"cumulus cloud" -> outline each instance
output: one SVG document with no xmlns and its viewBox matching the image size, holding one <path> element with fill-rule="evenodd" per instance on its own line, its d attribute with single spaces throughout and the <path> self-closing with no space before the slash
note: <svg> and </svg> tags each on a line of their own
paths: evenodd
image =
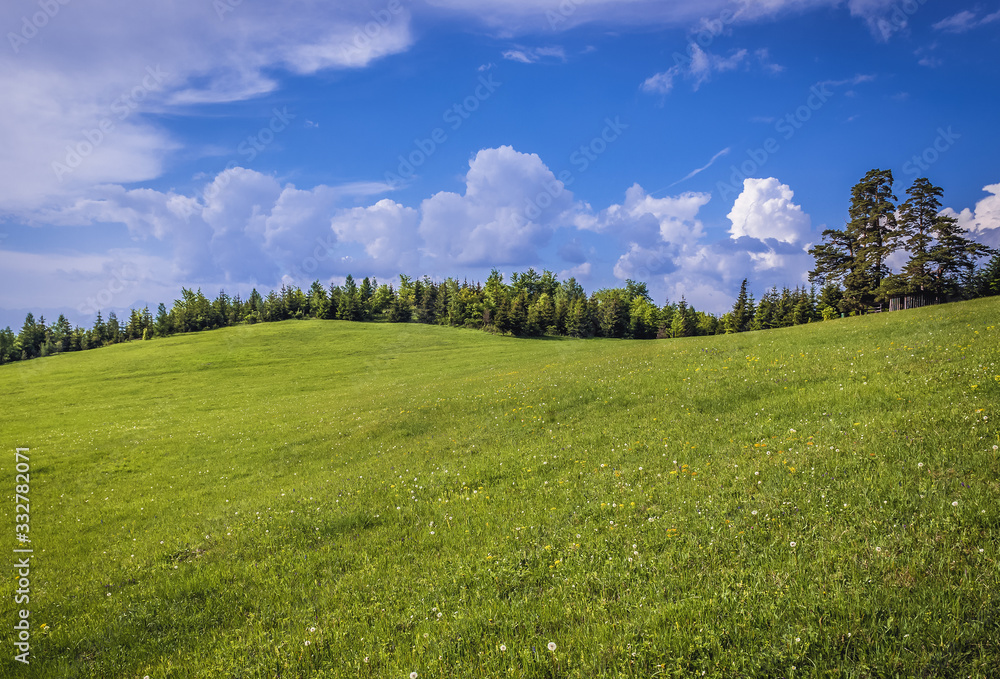
<svg viewBox="0 0 1000 679">
<path fill-rule="evenodd" d="M 416 223 L 414 209 L 401 210 L 393 223 L 392 201 L 383 201 L 364 212 L 363 218 L 339 206 L 347 196 L 370 195 L 380 184 L 319 185 L 307 190 L 279 182 L 275 177 L 239 166 L 220 172 L 195 196 L 109 185 L 94 191 L 95 196 L 63 207 L 39 212 L 37 218 L 44 224 L 68 226 L 123 224 L 140 247 L 170 263 L 171 279 L 181 286 L 191 280 L 215 280 L 223 283 L 273 285 L 289 276 L 297 282 L 312 278 L 326 278 L 350 272 L 344 256 L 353 252 L 353 245 L 370 257 L 363 264 L 396 271 L 414 261 Z M 360 221 L 365 224 L 363 229 L 352 226 Z"/>
<path fill-rule="evenodd" d="M 983 190 L 991 195 L 979 201 L 973 209 L 965 208 L 961 212 L 957 212 L 951 208 L 945 208 L 942 213 L 957 219 L 960 227 L 967 231 L 978 241 L 995 248 L 1000 248 L 1000 183 L 984 186 Z"/>
<path fill-rule="evenodd" d="M 574 206 L 572 195 L 537 155 L 521 153 L 508 146 L 481 150 L 470 162 L 465 193 L 440 192 L 422 202 L 419 232 L 424 240 L 424 254 L 441 262 L 480 266 L 523 263 L 535 260 L 539 248 L 548 243 L 557 227 L 570 225 Z"/>
<path fill-rule="evenodd" d="M 701 309 L 719 313 L 727 309 L 742 278 L 749 278 L 757 289 L 774 285 L 804 285 L 812 261 L 803 244 L 811 230 L 809 217 L 792 201 L 793 191 L 773 178 L 746 180 L 744 190 L 735 201 L 729 217 L 733 225 L 728 240 L 708 243 L 698 213 L 710 198 L 709 194 L 690 193 L 655 199 L 636 184 L 628 190 L 624 204 L 611 206 L 598 215 L 592 227 L 602 232 L 618 234 L 625 250 L 614 265 L 614 275 L 621 280 L 629 278 L 649 281 L 651 290 L 676 301 L 682 296 Z"/>
<path fill-rule="evenodd" d="M 811 228 L 810 218 L 802 211 L 800 206 L 792 202 L 794 195 L 790 187 L 781 183 L 774 177 L 768 178 L 748 178 L 744 180 L 743 190 L 736 199 L 732 209 L 727 216 L 732 225 L 730 231 L 731 238 L 736 239 L 746 236 L 763 241 L 771 239 L 792 244 L 799 243 L 808 238 Z"/>
<path fill-rule="evenodd" d="M 341 241 L 361 244 L 370 259 L 369 269 L 382 275 L 394 276 L 399 273 L 413 270 L 419 263 L 418 211 L 388 199 L 384 199 L 369 207 L 358 207 L 338 212 L 332 221 L 332 230 Z"/>
<path fill-rule="evenodd" d="M 704 235 L 704 226 L 697 216 L 700 210 L 712 197 L 707 193 L 686 192 L 677 196 L 658 198 L 651 196 L 637 183 L 626 191 L 624 203 L 612 205 L 599 213 L 593 221 L 585 224 L 586 228 L 614 236 L 626 250 L 614 264 L 613 273 L 617 279 L 649 280 L 662 282 L 665 275 L 677 272 L 679 260 L 696 247 Z"/>
<path fill-rule="evenodd" d="M 590 227 L 596 230 L 605 232 L 612 231 L 622 237 L 642 243 L 661 242 L 682 247 L 693 243 L 702 237 L 704 230 L 703 223 L 696 218 L 699 211 L 711 198 L 711 193 L 687 192 L 672 197 L 656 198 L 650 195 L 637 183 L 626 191 L 624 204 L 610 205 Z"/>
</svg>

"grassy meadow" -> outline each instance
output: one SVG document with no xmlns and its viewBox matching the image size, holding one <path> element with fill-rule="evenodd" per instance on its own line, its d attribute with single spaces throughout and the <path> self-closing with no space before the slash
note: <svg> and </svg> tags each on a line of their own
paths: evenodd
<svg viewBox="0 0 1000 679">
<path fill-rule="evenodd" d="M 16 662 L 10 640 L 0 661 L 0 677 L 166 678 L 171 677 L 996 677 L 1000 661 L 1000 298 L 753 333 L 660 341 L 514 339 L 443 327 L 306 321 L 236 327 L 0 366 L 1 520 L 10 560 L 15 541 L 15 447 L 30 447 L 31 594 L 28 606 L 14 605 L 17 577 L 10 568 L 0 610 L 7 640 L 20 608 L 31 610 L 31 665 Z"/>
</svg>

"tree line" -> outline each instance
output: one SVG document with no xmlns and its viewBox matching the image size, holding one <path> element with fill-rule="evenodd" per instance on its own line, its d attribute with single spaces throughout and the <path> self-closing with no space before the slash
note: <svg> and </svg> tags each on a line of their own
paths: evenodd
<svg viewBox="0 0 1000 679">
<path fill-rule="evenodd" d="M 627 280 L 624 287 L 600 289 L 588 295 L 574 277 L 561 282 L 550 270 L 514 272 L 509 281 L 495 268 L 483 284 L 449 278 L 440 282 L 400 274 L 397 286 L 366 277 L 359 283 L 349 274 L 342 285 L 314 282 L 307 290 L 285 285 L 262 296 L 255 288 L 246 299 L 222 291 L 212 301 L 199 290 L 183 289 L 171 308 L 160 302 L 154 316 L 148 308 L 130 310 L 127 320 L 110 311 L 106 320 L 99 311 L 92 328 L 73 327 L 63 314 L 52 325 L 28 312 L 19 334 L 7 327 L 0 332 L 0 363 L 230 326 L 297 319 L 312 319 L 449 325 L 523 337 L 553 336 L 661 339 L 771 329 L 831 319 L 839 315 L 865 313 L 871 305 L 902 293 L 929 296 L 931 302 L 1000 294 L 1000 254 L 965 237 L 953 218 L 940 214 L 941 189 L 920 178 L 907 190 L 908 200 L 896 207 L 890 171 L 872 170 L 853 188 L 849 221 L 843 230 L 826 229 L 823 242 L 810 250 L 816 261 L 811 288 L 771 288 L 755 301 L 745 278 L 732 309 L 720 317 L 697 310 L 684 299 L 656 306 L 645 283 Z M 891 272 L 885 260 L 900 247 L 909 252 L 909 260 L 898 274 Z M 977 270 L 977 260 L 992 253 L 992 260 Z"/>
<path fill-rule="evenodd" d="M 554 335 L 645 339 L 715 334 L 721 331 L 720 318 L 697 310 L 685 301 L 655 306 L 645 284 L 628 280 L 624 288 L 602 289 L 588 296 L 574 277 L 561 282 L 550 270 L 539 273 L 533 269 L 513 273 L 509 282 L 494 268 L 484 285 L 450 278 L 440 282 L 400 274 L 397 286 L 366 277 L 359 283 L 349 274 L 343 285 L 331 284 L 328 288 L 316 280 L 307 290 L 285 285 L 262 296 L 255 288 L 246 299 L 222 292 L 212 301 L 199 290 L 184 289 L 169 309 L 161 302 L 154 316 L 148 308 L 130 310 L 129 319 L 120 319 L 112 311 L 105 320 L 100 312 L 91 328 L 72 327 L 63 314 L 51 325 L 29 313 L 19 334 L 8 328 L 0 332 L 0 363 L 133 341 L 244 324 L 301 319 L 318 319 L 402 323 L 410 322 L 482 329 L 495 333 L 531 337 Z"/>
</svg>

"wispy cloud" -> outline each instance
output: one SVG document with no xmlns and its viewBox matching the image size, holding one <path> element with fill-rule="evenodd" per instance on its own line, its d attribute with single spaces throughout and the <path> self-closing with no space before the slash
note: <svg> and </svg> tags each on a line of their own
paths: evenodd
<svg viewBox="0 0 1000 679">
<path fill-rule="evenodd" d="M 708 163 L 701 167 L 694 170 L 684 177 L 670 185 L 670 188 L 687 180 L 690 179 L 709 168 L 721 157 L 728 155 L 731 151 L 731 147 L 726 147 L 717 153 L 710 159 Z"/>
<path fill-rule="evenodd" d="M 1000 11 L 978 18 L 976 12 L 967 10 L 963 10 L 940 21 L 932 25 L 932 28 L 944 32 L 958 34 L 966 32 L 987 24 L 1000 20 Z"/>
<path fill-rule="evenodd" d="M 646 79 L 641 86 L 642 91 L 652 94 L 658 94 L 665 95 L 670 93 L 673 88 L 674 80 L 680 73 L 680 66 L 674 66 L 666 71 L 656 74 Z"/>
<path fill-rule="evenodd" d="M 687 79 L 693 81 L 692 89 L 697 91 L 701 85 L 710 80 L 713 74 L 735 70 L 745 63 L 748 53 L 746 49 L 735 50 L 728 56 L 717 55 L 704 50 L 695 43 L 690 43 L 687 55 L 675 54 L 675 65 L 665 71 L 655 74 L 644 81 L 641 88 L 645 93 L 665 95 L 672 91 L 675 79 L 682 75 Z M 776 65 L 766 64 L 767 50 L 757 51 L 757 56 L 762 59 L 761 63 L 771 71 Z"/>
<path fill-rule="evenodd" d="M 565 48 L 559 46 L 555 46 L 528 48 L 517 46 L 515 48 L 507 50 L 502 53 L 503 58 L 509 60 L 527 64 L 532 64 L 547 60 L 565 62 L 566 58 Z"/>
</svg>

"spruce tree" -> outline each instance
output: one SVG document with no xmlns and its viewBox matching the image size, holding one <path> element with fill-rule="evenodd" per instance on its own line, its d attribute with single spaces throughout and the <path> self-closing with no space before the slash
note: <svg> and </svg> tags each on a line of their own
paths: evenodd
<svg viewBox="0 0 1000 679">
<path fill-rule="evenodd" d="M 909 197 L 900 207 L 899 225 L 906 249 L 912 255 L 901 271 L 909 292 L 921 294 L 936 294 L 931 252 L 934 240 L 935 225 L 941 206 L 940 200 L 942 188 L 934 186 L 927 178 L 917 178 L 907 191 Z"/>
<path fill-rule="evenodd" d="M 750 325 L 754 314 L 754 311 L 750 302 L 747 288 L 748 286 L 748 279 L 744 278 L 741 285 L 739 295 L 733 307 L 731 314 L 731 328 L 732 332 L 744 332 L 750 329 Z"/>
<path fill-rule="evenodd" d="M 824 242 L 808 250 L 816 259 L 816 266 L 810 273 L 810 281 L 822 284 L 830 282 L 844 284 L 844 296 L 841 302 L 841 311 L 863 312 L 865 308 L 884 296 L 880 290 L 882 281 L 890 272 L 886 260 L 896 248 L 898 236 L 895 214 L 895 197 L 892 192 L 893 177 L 890 170 L 872 169 L 852 188 L 848 222 L 844 230 L 827 229 L 823 233 Z"/>
</svg>

